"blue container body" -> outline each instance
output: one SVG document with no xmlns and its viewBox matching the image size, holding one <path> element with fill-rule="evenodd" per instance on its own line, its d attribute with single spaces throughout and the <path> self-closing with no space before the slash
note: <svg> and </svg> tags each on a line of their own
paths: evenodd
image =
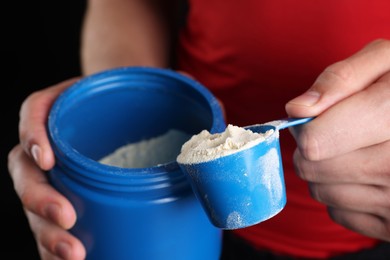
<svg viewBox="0 0 390 260">
<path fill-rule="evenodd" d="M 256 132 L 263 133 L 270 129 L 275 130 L 266 140 L 254 146 L 232 154 L 208 161 L 191 164 L 179 164 L 182 169 L 188 176 L 191 184 L 196 195 L 201 202 L 211 222 L 217 227 L 223 229 L 235 229 L 248 227 L 257 224 L 274 216 L 280 212 L 284 207 L 286 203 L 286 194 L 282 162 L 279 139 L 279 133 L 274 126 L 266 125 L 256 127 Z"/>
<path fill-rule="evenodd" d="M 90 76 L 81 80 L 62 93 L 53 105 L 48 121 L 49 137 L 56 156 L 56 166 L 48 174 L 52 185 L 70 200 L 77 212 L 77 221 L 71 232 L 81 239 L 87 250 L 87 259 L 108 259 L 112 260 L 133 259 L 219 259 L 221 250 L 222 232 L 211 223 L 193 192 L 187 179 L 175 161 L 148 168 L 136 168 L 128 169 L 100 164 L 98 160 L 122 146 L 161 135 L 171 129 L 176 129 L 192 135 L 206 128 L 211 132 L 222 132 L 225 127 L 222 111 L 217 101 L 208 90 L 197 82 L 170 70 L 141 67 L 127 67 L 110 70 Z"/>
</svg>

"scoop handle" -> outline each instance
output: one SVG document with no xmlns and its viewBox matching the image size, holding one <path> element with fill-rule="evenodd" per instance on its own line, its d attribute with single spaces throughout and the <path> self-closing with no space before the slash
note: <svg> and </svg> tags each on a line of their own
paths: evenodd
<svg viewBox="0 0 390 260">
<path fill-rule="evenodd" d="M 250 125 L 245 127 L 245 129 L 248 129 L 254 132 L 261 133 L 262 133 L 269 129 L 280 130 L 293 126 L 306 123 L 314 119 L 314 117 L 307 117 L 303 118 L 286 118 L 278 120 L 276 120 L 261 124 Z"/>
<path fill-rule="evenodd" d="M 276 121 L 274 121 L 273 125 L 279 130 L 280 130 L 293 126 L 306 123 L 314 119 L 314 117 L 306 117 L 304 118 L 286 118 Z"/>
</svg>

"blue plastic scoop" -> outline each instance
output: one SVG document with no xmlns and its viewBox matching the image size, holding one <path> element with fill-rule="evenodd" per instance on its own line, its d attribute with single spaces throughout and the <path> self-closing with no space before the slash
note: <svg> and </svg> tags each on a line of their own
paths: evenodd
<svg viewBox="0 0 390 260">
<path fill-rule="evenodd" d="M 247 126 L 243 128 L 258 133 L 265 133 L 271 129 L 271 134 L 267 135 L 266 139 L 257 144 L 246 149 L 241 149 L 228 155 L 209 160 L 194 163 L 178 162 L 179 166 L 187 176 L 194 192 L 201 203 L 211 222 L 217 227 L 224 229 L 235 229 L 247 227 L 264 221 L 278 214 L 284 207 L 286 203 L 286 194 L 279 140 L 279 130 L 311 121 L 313 118 L 289 118 L 266 123 Z"/>
</svg>

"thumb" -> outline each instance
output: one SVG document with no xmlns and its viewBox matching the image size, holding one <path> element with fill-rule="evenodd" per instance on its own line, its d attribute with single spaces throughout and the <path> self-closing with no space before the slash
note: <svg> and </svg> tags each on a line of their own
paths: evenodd
<svg viewBox="0 0 390 260">
<path fill-rule="evenodd" d="M 286 105 L 286 111 L 289 116 L 294 117 L 306 117 L 317 116 L 330 107 L 342 100 L 366 88 L 379 78 L 383 74 L 390 70 L 390 62 L 387 61 L 390 54 L 390 41 L 386 40 L 376 40 L 367 45 L 361 50 L 348 58 L 339 62 L 333 64 L 326 68 L 318 77 L 312 86 L 306 92 L 290 101 Z"/>
</svg>

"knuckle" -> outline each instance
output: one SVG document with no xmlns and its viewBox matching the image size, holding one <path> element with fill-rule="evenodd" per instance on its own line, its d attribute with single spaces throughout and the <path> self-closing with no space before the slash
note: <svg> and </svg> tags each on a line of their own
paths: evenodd
<svg viewBox="0 0 390 260">
<path fill-rule="evenodd" d="M 376 213 L 386 219 L 387 217 L 390 222 L 390 202 L 388 198 L 390 197 L 390 189 L 389 187 L 379 186 L 377 188 L 376 186 L 377 192 L 377 194 L 380 195 L 378 199 L 378 202 L 376 206 Z"/>
<path fill-rule="evenodd" d="M 298 149 L 296 149 L 293 155 L 293 159 L 295 172 L 299 177 L 305 180 L 306 180 L 302 165 L 302 158 Z"/>
<path fill-rule="evenodd" d="M 380 38 L 373 41 L 369 44 L 370 47 L 374 47 L 385 51 L 388 53 L 390 53 L 390 40 L 381 38 Z"/>
<path fill-rule="evenodd" d="M 33 200 L 33 196 L 31 196 L 32 194 L 30 193 L 28 188 L 24 186 L 24 188 L 18 189 L 18 195 L 23 206 L 31 210 L 32 208 Z"/>
<path fill-rule="evenodd" d="M 299 148 L 300 152 L 304 159 L 308 160 L 309 161 L 317 161 L 321 159 L 319 144 L 317 137 L 313 134 L 309 127 L 305 127 L 307 128 L 302 129 L 301 133 L 299 136 L 298 145 L 299 143 Z"/>
<path fill-rule="evenodd" d="M 31 114 L 31 112 L 34 112 L 34 108 L 38 106 L 39 107 L 45 105 L 48 101 L 48 95 L 50 95 L 50 92 L 44 90 L 38 90 L 33 92 L 29 95 L 26 98 L 22 103 L 19 112 L 21 116 L 25 113 L 27 114 Z"/>
<path fill-rule="evenodd" d="M 386 221 L 384 221 L 384 232 L 383 237 L 384 237 L 383 239 L 389 242 L 390 242 L 390 221 L 388 220 Z"/>
<path fill-rule="evenodd" d="M 311 167 L 311 162 L 304 159 L 301 155 L 298 149 L 297 149 L 294 154 L 293 156 L 295 172 L 301 179 L 307 181 L 311 182 L 316 181 L 315 174 L 314 175 L 315 172 L 312 166 Z"/>
<path fill-rule="evenodd" d="M 8 169 L 11 179 L 13 180 L 15 179 L 16 171 L 18 171 L 18 166 L 20 166 L 19 161 L 20 161 L 19 159 L 22 155 L 24 151 L 23 150 L 20 144 L 18 144 L 11 149 L 8 154 L 8 162 L 7 160 L 8 165 Z"/>
<path fill-rule="evenodd" d="M 329 216 L 331 220 L 338 224 L 347 228 L 351 230 L 356 230 L 357 232 L 356 225 L 356 220 L 351 219 L 349 212 L 342 209 L 340 209 L 336 207 L 327 207 L 328 216 Z"/>
<path fill-rule="evenodd" d="M 376 83 L 375 86 L 375 90 L 376 92 L 374 96 L 373 94 L 372 102 L 369 104 L 373 107 L 379 112 L 383 112 L 382 120 L 378 122 L 383 124 L 384 129 L 389 129 L 390 127 L 390 118 L 389 113 L 385 113 L 390 110 L 390 74 L 390 72 L 386 78 L 387 79 L 381 79 L 381 81 Z M 386 137 L 390 140 L 390 134 Z"/>
<path fill-rule="evenodd" d="M 354 80 L 355 76 L 355 70 L 352 65 L 348 60 L 342 60 L 331 65 L 326 68 L 321 75 L 321 77 L 325 79 L 329 82 L 338 82 L 345 86 L 348 86 Z"/>
<path fill-rule="evenodd" d="M 341 214 L 338 213 L 340 212 L 335 209 L 336 208 L 328 207 L 327 211 L 329 216 L 331 219 L 332 220 L 337 223 L 341 225 L 343 224 L 343 220 L 342 219 Z"/>
<path fill-rule="evenodd" d="M 24 186 L 23 188 L 18 190 L 18 195 L 22 204 L 24 208 L 30 212 L 40 216 L 45 216 L 44 209 L 47 201 L 38 199 L 37 198 L 34 193 L 35 190 L 36 192 L 36 188 L 31 188 Z"/>
<path fill-rule="evenodd" d="M 11 167 L 12 162 L 14 162 L 20 150 L 20 146 L 18 145 L 14 147 L 9 151 L 8 156 L 8 165 L 10 169 Z"/>
<path fill-rule="evenodd" d="M 315 200 L 319 202 L 324 204 L 325 202 L 321 193 L 320 186 L 319 184 L 313 183 L 309 183 L 309 188 L 310 196 Z"/>
<path fill-rule="evenodd" d="M 389 209 L 390 207 L 390 200 L 387 199 L 390 197 L 390 164 L 388 160 L 388 157 L 384 156 L 383 157 L 379 156 L 378 155 L 379 161 L 378 161 L 374 163 L 370 163 L 368 162 L 361 167 L 364 175 L 369 176 L 367 175 L 376 176 L 377 181 L 374 183 L 388 189 L 387 192 L 387 197 L 383 199 L 389 202 Z M 381 146 L 379 152 L 379 154 L 390 154 L 390 140 L 389 140 L 379 145 Z M 389 123 L 389 128 L 386 129 L 390 129 L 390 125 Z M 383 186 L 386 185 L 388 186 Z"/>
<path fill-rule="evenodd" d="M 20 111 L 26 111 L 30 110 L 31 105 L 35 103 L 36 101 L 40 100 L 43 94 L 43 92 L 41 91 L 36 91 L 34 92 L 33 92 L 29 95 L 27 97 L 22 103 Z"/>
</svg>

